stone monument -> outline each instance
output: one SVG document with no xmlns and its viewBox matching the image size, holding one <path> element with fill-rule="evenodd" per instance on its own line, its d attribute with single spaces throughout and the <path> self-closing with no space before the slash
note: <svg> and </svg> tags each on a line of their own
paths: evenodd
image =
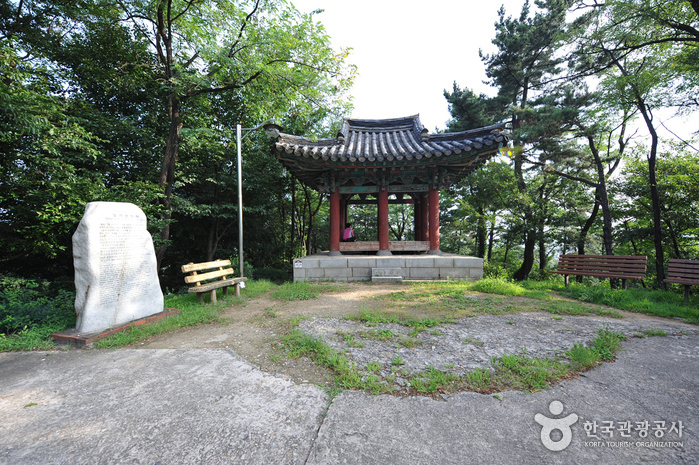
<svg viewBox="0 0 699 465">
<path fill-rule="evenodd" d="M 72 239 L 75 274 L 76 296 L 75 307 L 77 315 L 76 330 L 83 333 L 99 332 L 162 312 L 164 308 L 164 300 L 157 274 L 157 264 L 152 239 L 147 229 L 146 216 L 138 206 L 129 203 L 107 202 L 92 202 L 87 204 L 83 217 Z"/>
</svg>

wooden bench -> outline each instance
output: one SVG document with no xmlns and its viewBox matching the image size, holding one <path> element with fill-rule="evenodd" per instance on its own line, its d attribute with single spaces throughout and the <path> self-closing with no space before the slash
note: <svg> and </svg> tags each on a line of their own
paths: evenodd
<svg viewBox="0 0 699 465">
<path fill-rule="evenodd" d="M 600 278 L 613 278 L 622 280 L 622 288 L 626 288 L 626 279 L 642 280 L 645 277 L 647 260 L 647 256 L 596 255 L 560 255 L 557 269 L 549 273 L 564 274 L 565 286 L 569 287 L 569 275 L 597 277 Z"/>
<path fill-rule="evenodd" d="M 389 250 L 392 252 L 425 252 L 430 250 L 430 245 L 429 241 L 389 241 Z M 379 241 L 357 241 L 355 242 L 340 242 L 339 247 L 340 252 L 374 252 L 379 251 Z"/>
<path fill-rule="evenodd" d="M 198 263 L 190 263 L 182 266 L 182 273 L 191 273 L 185 279 L 186 284 L 194 284 L 188 290 L 189 293 L 197 293 L 198 302 L 203 302 L 203 295 L 209 291 L 212 303 L 217 303 L 216 293 L 216 289 L 223 288 L 223 295 L 228 295 L 228 287 L 233 286 L 235 287 L 236 296 L 240 296 L 240 286 L 248 279 L 245 277 L 235 277 L 235 270 L 230 268 L 231 260 L 217 260 L 217 261 Z M 201 270 L 206 272 L 199 274 Z"/>
<path fill-rule="evenodd" d="M 699 286 L 699 260 L 670 259 L 668 262 L 668 270 L 667 277 L 663 282 L 670 283 L 675 283 L 684 285 L 685 289 L 685 303 L 689 303 L 689 293 L 691 285 L 695 285 Z"/>
</svg>

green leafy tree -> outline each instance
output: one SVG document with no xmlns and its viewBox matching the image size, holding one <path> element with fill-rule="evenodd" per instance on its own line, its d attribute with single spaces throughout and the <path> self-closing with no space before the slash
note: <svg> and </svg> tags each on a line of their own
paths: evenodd
<svg viewBox="0 0 699 465">
<path fill-rule="evenodd" d="M 311 15 L 302 15 L 284 0 L 263 0 L 236 2 L 225 1 L 212 3 L 201 0 L 158 0 L 148 1 L 132 0 L 120 2 L 121 18 L 135 32 L 136 37 L 150 44 L 150 54 L 145 61 L 151 65 L 155 78 L 165 93 L 163 114 L 167 115 L 169 127 L 164 145 L 159 181 L 164 193 L 163 202 L 166 220 L 171 219 L 172 201 L 176 179 L 176 169 L 183 134 L 184 116 L 190 102 L 200 96 L 218 94 L 240 99 L 239 117 L 241 122 L 256 121 L 281 112 L 288 107 L 309 107 L 325 101 L 329 96 L 342 93 L 352 78 L 344 66 L 345 51 L 336 53 L 330 45 L 328 36 Z M 162 241 L 167 241 L 171 235 L 169 220 L 161 232 Z M 156 252 L 160 261 L 164 256 L 165 246 Z"/>
<path fill-rule="evenodd" d="M 575 25 L 580 28 L 576 58 L 578 71 L 582 74 L 595 74 L 601 78 L 601 88 L 609 108 L 635 108 L 647 130 L 650 140 L 647 156 L 649 185 L 653 207 L 653 222 L 655 258 L 655 271 L 658 287 L 664 287 L 664 266 L 663 233 L 661 225 L 661 208 L 656 169 L 659 138 L 654 113 L 664 107 L 689 100 L 679 91 L 678 82 L 687 82 L 681 72 L 684 68 L 673 65 L 679 56 L 695 51 L 698 37 L 696 33 L 699 20 L 688 2 L 668 2 L 661 0 L 610 0 L 579 19 Z"/>
<path fill-rule="evenodd" d="M 38 59 L 23 61 L 21 57 L 24 53 L 20 44 L 4 39 L 0 44 L 0 171 L 0 243 L 4 252 L 3 261 L 32 258 L 55 258 L 68 248 L 69 232 L 79 219 L 84 207 L 82 199 L 92 197 L 104 188 L 101 178 L 67 163 L 64 158 L 94 158 L 98 156 L 94 137 L 84 128 L 82 119 L 69 116 L 70 103 L 51 93 L 55 83 L 51 70 Z"/>
<path fill-rule="evenodd" d="M 658 155 L 657 171 L 659 183 L 658 190 L 660 200 L 662 225 L 665 232 L 663 248 L 669 251 L 670 258 L 697 258 L 699 254 L 699 179 L 699 155 L 682 144 L 668 141 Z M 614 186 L 620 198 L 624 200 L 620 207 L 620 220 L 627 226 L 622 237 L 628 242 L 634 241 L 636 249 L 653 249 L 653 205 L 648 181 L 647 164 L 642 158 L 647 149 L 638 146 L 633 156 L 626 160 L 623 177 L 616 180 Z"/>
<path fill-rule="evenodd" d="M 497 46 L 498 51 L 491 55 L 480 55 L 486 66 L 486 73 L 490 80 L 490 84 L 498 88 L 497 100 L 502 104 L 503 113 L 509 113 L 513 134 L 513 145 L 520 147 L 525 144 L 521 130 L 522 122 L 519 110 L 526 108 L 535 91 L 543 91 L 547 84 L 559 71 L 560 58 L 556 54 L 558 43 L 565 20 L 567 3 L 561 0 L 535 1 L 540 10 L 532 14 L 529 2 L 525 1 L 518 18 L 506 17 L 504 7 L 499 10 L 499 21 L 496 25 L 496 35 L 492 42 Z M 521 202 L 523 225 L 521 232 L 524 245 L 524 258 L 521 266 L 512 276 L 517 280 L 525 280 L 533 267 L 538 226 L 532 206 L 534 197 L 527 187 L 527 178 L 525 174 L 525 150 L 517 152 L 514 157 L 514 172 Z"/>
</svg>

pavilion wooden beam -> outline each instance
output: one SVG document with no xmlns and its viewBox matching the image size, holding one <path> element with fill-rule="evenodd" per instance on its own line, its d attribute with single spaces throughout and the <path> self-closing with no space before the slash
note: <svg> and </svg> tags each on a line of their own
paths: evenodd
<svg viewBox="0 0 699 465">
<path fill-rule="evenodd" d="M 358 199 L 354 200 L 350 200 L 346 203 L 349 205 L 374 205 L 378 204 L 378 200 L 365 200 Z M 388 204 L 414 204 L 414 201 L 411 199 L 404 199 L 400 200 L 396 199 L 388 199 Z"/>
</svg>

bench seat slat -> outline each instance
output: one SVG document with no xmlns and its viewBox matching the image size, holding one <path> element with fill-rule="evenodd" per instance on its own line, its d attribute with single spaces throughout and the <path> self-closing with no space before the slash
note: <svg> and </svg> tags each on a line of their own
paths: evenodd
<svg viewBox="0 0 699 465">
<path fill-rule="evenodd" d="M 688 285 L 699 285 L 699 278 L 697 279 L 688 279 L 676 277 L 671 277 L 673 278 L 668 278 L 664 279 L 664 282 Z"/>
<path fill-rule="evenodd" d="M 588 260 L 593 259 L 616 260 L 635 260 L 644 261 L 648 258 L 645 256 L 637 256 L 633 255 L 629 256 L 625 255 L 588 255 L 566 254 L 560 256 L 560 257 L 572 260 Z"/>
<path fill-rule="evenodd" d="M 674 283 L 684 285 L 685 289 L 685 303 L 689 303 L 690 287 L 693 286 L 699 286 L 699 260 L 675 259 L 670 259 L 668 262 L 668 269 L 667 278 L 663 280 L 666 283 Z"/>
<path fill-rule="evenodd" d="M 206 292 L 223 287 L 231 286 L 247 280 L 247 277 L 238 277 L 238 278 L 216 281 L 212 283 L 204 284 L 200 286 L 193 286 L 187 289 L 189 293 L 201 293 Z"/>
<path fill-rule="evenodd" d="M 217 260 L 215 261 L 200 263 L 191 263 L 183 265 L 181 269 L 183 273 L 187 273 L 195 271 L 199 271 L 209 269 L 230 266 L 232 261 L 228 260 Z"/>
<path fill-rule="evenodd" d="M 600 278 L 610 278 L 626 280 L 628 279 L 639 280 L 644 279 L 646 274 L 647 256 L 626 256 L 604 255 L 560 255 L 557 269 L 549 272 L 566 276 L 566 286 L 568 286 L 568 281 L 567 276 L 588 276 Z"/>
<path fill-rule="evenodd" d="M 187 276 L 185 278 L 185 283 L 190 283 L 201 282 L 217 278 L 224 276 L 233 276 L 237 273 L 233 269 L 229 268 L 228 269 L 218 270 L 210 272 L 193 275 Z"/>
<path fill-rule="evenodd" d="M 599 262 L 601 263 L 593 263 L 575 264 L 567 263 L 559 264 L 558 269 L 578 269 L 583 270 L 604 268 L 605 269 L 633 270 L 645 270 L 645 266 L 641 265 L 637 265 L 609 264 Z"/>
<path fill-rule="evenodd" d="M 680 264 L 689 265 L 689 266 L 694 268 L 699 267 L 699 260 L 681 259 L 670 259 L 667 264 Z"/>
<path fill-rule="evenodd" d="M 668 262 L 668 270 L 667 277 L 664 282 L 682 284 L 688 286 L 695 285 L 699 285 L 699 260 L 671 259 Z"/>
<path fill-rule="evenodd" d="M 670 266 L 668 269 L 668 275 L 679 275 L 694 276 L 699 277 L 699 266 L 693 269 L 691 268 L 681 268 L 674 266 Z"/>
<path fill-rule="evenodd" d="M 550 271 L 550 273 L 566 275 L 575 275 L 597 277 L 607 278 L 630 279 L 640 279 L 645 278 L 645 274 L 636 274 L 622 273 L 606 272 L 602 270 L 592 271 L 573 271 L 569 270 L 565 271 L 560 271 L 556 270 L 554 271 Z"/>
</svg>

